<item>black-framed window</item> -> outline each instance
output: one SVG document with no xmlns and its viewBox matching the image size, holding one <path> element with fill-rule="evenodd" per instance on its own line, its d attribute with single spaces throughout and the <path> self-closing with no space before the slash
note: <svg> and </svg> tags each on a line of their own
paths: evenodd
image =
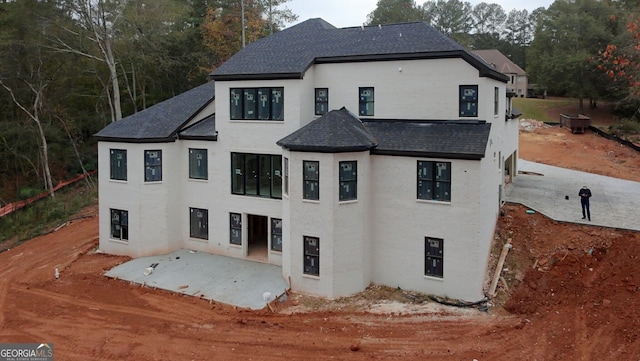
<svg viewBox="0 0 640 361">
<path fill-rule="evenodd" d="M 162 181 L 162 150 L 145 150 L 145 182 L 149 182 Z"/>
<path fill-rule="evenodd" d="M 447 201 L 451 201 L 451 162 L 417 161 L 417 198 L 426 200 Z"/>
<path fill-rule="evenodd" d="M 322 115 L 328 113 L 328 88 L 315 88 L 315 115 Z"/>
<path fill-rule="evenodd" d="M 288 195 L 289 193 L 289 159 L 285 157 L 284 158 L 284 167 L 283 171 L 284 175 L 283 184 L 283 189 L 284 193 Z"/>
<path fill-rule="evenodd" d="M 499 113 L 499 89 L 498 87 L 494 87 L 494 115 L 498 115 Z"/>
<path fill-rule="evenodd" d="M 126 241 L 128 241 L 128 211 L 124 210 L 114 209 L 110 209 L 111 217 L 111 238 Z"/>
<path fill-rule="evenodd" d="M 309 275 L 319 276 L 320 267 L 319 262 L 320 257 L 319 250 L 319 238 L 315 237 L 304 236 L 303 238 L 304 258 L 303 262 L 304 268 L 303 273 Z"/>
<path fill-rule="evenodd" d="M 110 149 L 110 179 L 117 180 L 127 180 L 127 150 L 121 149 Z"/>
<path fill-rule="evenodd" d="M 195 238 L 201 239 L 208 240 L 208 209 L 193 208 L 189 208 L 190 212 L 190 237 Z"/>
<path fill-rule="evenodd" d="M 189 148 L 189 178 L 194 179 L 199 179 L 208 180 L 208 165 L 207 161 L 208 157 L 206 149 Z"/>
<path fill-rule="evenodd" d="M 342 201 L 353 200 L 357 199 L 357 161 L 344 161 L 339 163 L 339 200 Z"/>
<path fill-rule="evenodd" d="M 230 88 L 230 119 L 235 120 L 284 120 L 284 87 L 275 87 L 273 88 Z"/>
<path fill-rule="evenodd" d="M 275 218 L 271 218 L 271 250 L 282 252 L 282 219 Z"/>
<path fill-rule="evenodd" d="M 282 155 L 235 153 L 231 153 L 231 170 L 232 194 L 266 197 L 280 199 L 282 198 Z"/>
<path fill-rule="evenodd" d="M 459 117 L 478 117 L 478 85 L 459 85 Z"/>
<path fill-rule="evenodd" d="M 303 199 L 314 200 L 319 200 L 319 161 L 303 161 Z"/>
<path fill-rule="evenodd" d="M 359 87 L 359 115 L 364 116 L 374 116 L 374 87 Z"/>
<path fill-rule="evenodd" d="M 240 245 L 242 244 L 242 215 L 239 213 L 230 213 L 230 240 L 229 240 L 231 244 Z"/>
<path fill-rule="evenodd" d="M 443 278 L 443 239 L 433 238 L 429 237 L 425 237 L 425 276 L 429 276 Z"/>
</svg>

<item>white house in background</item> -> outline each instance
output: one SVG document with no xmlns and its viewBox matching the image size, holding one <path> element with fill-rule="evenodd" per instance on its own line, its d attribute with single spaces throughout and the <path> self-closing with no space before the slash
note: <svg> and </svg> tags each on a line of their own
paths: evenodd
<svg viewBox="0 0 640 361">
<path fill-rule="evenodd" d="M 507 84 L 507 89 L 513 92 L 517 97 L 526 97 L 528 88 L 528 78 L 525 71 L 497 49 L 488 49 L 486 50 L 474 50 L 473 52 L 488 63 L 493 65 L 495 69 L 509 77 L 509 80 Z"/>
<path fill-rule="evenodd" d="M 184 248 L 278 265 L 294 291 L 333 298 L 357 293 L 373 283 L 471 301 L 483 298 L 483 285 L 505 180 L 516 173 L 518 122 L 513 117 L 506 85 L 509 78 L 424 22 L 338 29 L 321 19 L 311 19 L 248 45 L 211 74 L 213 81 L 109 125 L 97 134 L 99 155 L 100 247 L 103 252 L 135 257 L 161 254 Z"/>
</svg>

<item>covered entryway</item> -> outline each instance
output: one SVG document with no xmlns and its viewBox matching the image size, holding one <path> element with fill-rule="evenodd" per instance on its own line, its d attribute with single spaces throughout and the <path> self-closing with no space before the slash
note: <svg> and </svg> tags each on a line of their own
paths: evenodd
<svg viewBox="0 0 640 361">
<path fill-rule="evenodd" d="M 247 237 L 248 248 L 247 249 L 247 258 L 250 259 L 264 262 L 268 262 L 268 217 L 259 215 L 247 215 L 248 222 Z"/>
</svg>

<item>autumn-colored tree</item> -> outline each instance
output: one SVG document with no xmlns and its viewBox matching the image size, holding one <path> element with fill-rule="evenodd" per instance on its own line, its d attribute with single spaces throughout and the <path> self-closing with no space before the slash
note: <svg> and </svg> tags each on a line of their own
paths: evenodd
<svg viewBox="0 0 640 361">
<path fill-rule="evenodd" d="M 620 104 L 625 104 L 624 108 L 632 108 L 621 112 L 622 116 L 640 119 L 640 15 L 630 15 L 626 24 L 626 28 L 627 32 L 619 37 L 617 44 L 609 44 L 602 52 L 599 60 L 598 69 L 604 71 L 608 77 L 612 80 L 614 85 L 613 89 L 621 96 Z"/>
<path fill-rule="evenodd" d="M 245 30 L 244 34 L 246 43 L 250 43 L 268 35 L 270 31 L 269 22 L 262 17 L 264 9 L 261 3 L 257 0 L 220 0 L 212 2 L 208 9 L 205 20 L 202 26 L 203 37 L 205 45 L 213 52 L 213 59 L 212 70 L 219 66 L 242 48 L 243 44 L 242 20 L 244 12 L 244 18 Z"/>
</svg>

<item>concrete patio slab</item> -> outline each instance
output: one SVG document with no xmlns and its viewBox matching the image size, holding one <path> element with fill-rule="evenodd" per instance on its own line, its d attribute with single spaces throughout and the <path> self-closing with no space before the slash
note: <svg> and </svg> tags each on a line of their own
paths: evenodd
<svg viewBox="0 0 640 361">
<path fill-rule="evenodd" d="M 270 294 L 269 301 L 281 295 L 289 288 L 287 283 L 282 276 L 282 268 L 274 265 L 199 252 L 182 249 L 166 255 L 137 258 L 113 268 L 104 274 L 109 277 L 121 279 L 148 286 L 237 306 L 256 310 L 266 307 L 264 296 L 266 291 Z"/>
</svg>

